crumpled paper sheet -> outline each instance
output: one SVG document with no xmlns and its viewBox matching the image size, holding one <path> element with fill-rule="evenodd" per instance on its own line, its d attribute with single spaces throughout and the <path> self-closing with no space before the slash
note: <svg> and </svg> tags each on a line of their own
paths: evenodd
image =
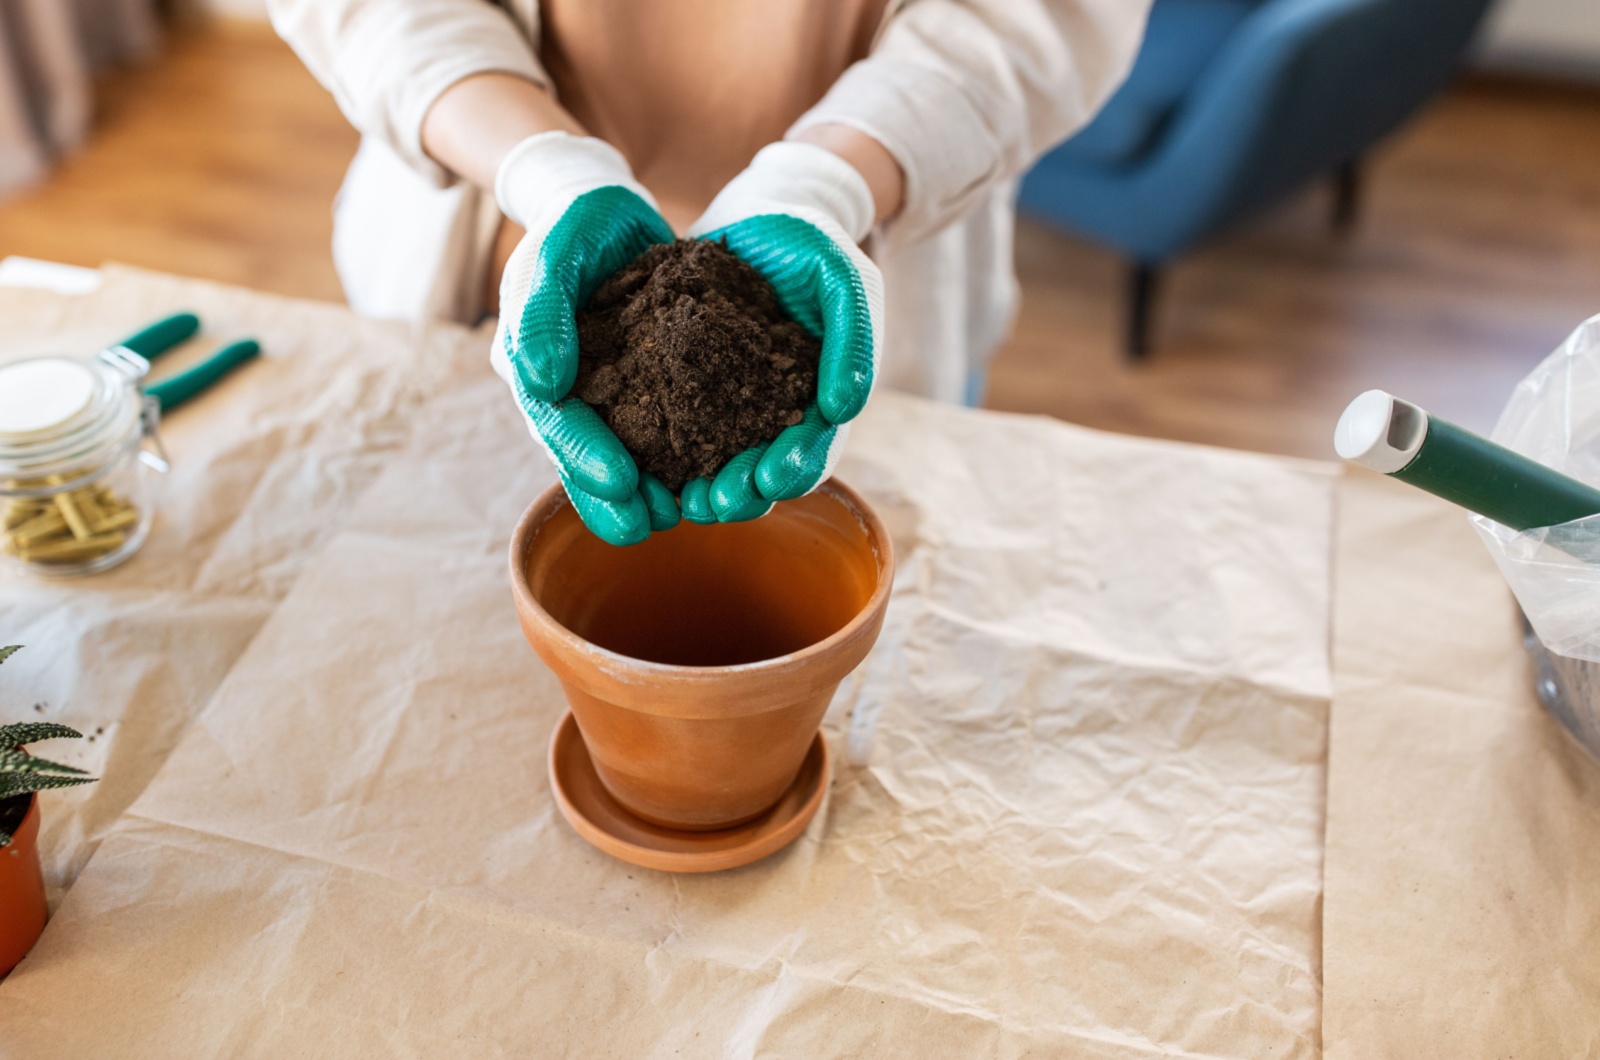
<svg viewBox="0 0 1600 1060">
<path fill-rule="evenodd" d="M 58 896 L 93 852 L 96 840 L 141 792 L 283 595 L 406 435 L 410 412 L 467 358 L 482 361 L 482 340 L 457 327 L 419 328 L 358 320 L 340 306 L 281 298 L 209 283 L 108 265 L 99 291 L 73 298 L 35 289 L 0 288 L 0 361 L 51 353 L 91 354 L 171 311 L 193 309 L 202 317 L 201 335 L 155 361 L 154 377 L 166 375 L 247 334 L 262 340 L 263 356 L 169 417 L 160 430 L 174 469 L 161 483 L 156 525 L 140 554 L 110 573 L 63 582 L 0 568 L 0 642 L 26 645 L 0 672 L 0 720 L 64 721 L 94 738 L 41 746 L 41 753 L 92 770 L 101 782 L 48 795 L 41 842 L 52 894 Z"/>
<path fill-rule="evenodd" d="M 1362 472 L 1346 479 L 1340 493 L 1335 632 L 1335 696 L 1330 739 L 1324 940 L 1326 1054 L 1331 1058 L 1565 1058 L 1600 1054 L 1600 768 L 1538 703 L 1512 596 L 1461 510 L 1382 476 Z"/>
<path fill-rule="evenodd" d="M 565 708 L 557 683 L 520 638 L 504 553 L 516 516 L 551 479 L 498 381 L 481 374 L 423 408 L 408 453 L 393 460 L 266 623 L 153 784 L 103 843 L 33 953 L 0 988 L 0 1042 L 6 1055 L 363 1056 L 1313 1056 L 1319 1046 L 1319 947 L 1332 479 L 1323 466 L 1107 435 L 1044 420 L 976 413 L 880 393 L 857 425 L 841 473 L 883 511 L 897 542 L 900 571 L 881 642 L 829 712 L 829 737 L 869 763 L 839 762 L 824 812 L 792 847 L 744 870 L 680 877 L 631 867 L 593 850 L 560 819 L 545 782 L 546 741 Z"/>
</svg>

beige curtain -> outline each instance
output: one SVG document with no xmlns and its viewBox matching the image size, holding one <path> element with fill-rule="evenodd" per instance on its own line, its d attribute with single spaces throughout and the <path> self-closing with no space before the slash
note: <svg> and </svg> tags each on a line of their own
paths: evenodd
<svg viewBox="0 0 1600 1060">
<path fill-rule="evenodd" d="M 80 144 L 89 130 L 93 100 L 92 74 L 106 65 L 149 55 L 156 48 L 158 27 L 153 0 L 0 0 L 0 196 L 43 175 L 56 157 Z"/>
</svg>

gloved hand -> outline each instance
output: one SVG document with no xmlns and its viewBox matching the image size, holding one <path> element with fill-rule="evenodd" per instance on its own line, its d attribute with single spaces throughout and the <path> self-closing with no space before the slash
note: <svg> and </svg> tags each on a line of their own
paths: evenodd
<svg viewBox="0 0 1600 1060">
<path fill-rule="evenodd" d="M 590 406 L 568 395 L 577 377 L 579 351 L 575 314 L 601 282 L 653 244 L 673 241 L 674 234 L 617 150 L 599 139 L 551 131 L 528 138 L 512 149 L 497 171 L 495 193 L 502 212 L 527 230 L 509 259 L 500 285 L 500 316 L 490 359 L 497 373 L 509 384 L 535 438 L 547 449 L 578 515 L 595 534 L 615 545 L 632 544 L 679 522 L 677 500 L 655 476 L 641 475 L 631 455 Z"/>
<path fill-rule="evenodd" d="M 883 286 L 880 272 L 857 245 L 871 229 L 875 207 L 865 179 L 845 159 L 815 144 L 783 142 L 767 146 L 719 193 L 688 234 L 693 237 L 725 240 L 728 248 L 769 280 L 785 310 L 822 342 L 816 402 L 805 411 L 803 422 L 784 429 L 771 444 L 739 453 L 710 481 L 700 478 L 686 484 L 681 494 L 683 517 L 699 522 L 746 520 L 766 514 L 773 502 L 808 494 L 832 473 L 845 439 L 846 424 L 860 413 L 870 395 L 882 346 Z"/>
</svg>

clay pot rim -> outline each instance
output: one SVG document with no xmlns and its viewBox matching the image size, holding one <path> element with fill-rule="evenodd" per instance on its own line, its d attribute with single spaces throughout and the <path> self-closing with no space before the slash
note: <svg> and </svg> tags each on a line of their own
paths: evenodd
<svg viewBox="0 0 1600 1060">
<path fill-rule="evenodd" d="M 786 655 L 727 666 L 689 666 L 656 662 L 618 653 L 580 637 L 551 616 L 534 597 L 526 581 L 528 546 L 541 526 L 571 501 L 558 481 L 532 502 L 518 521 L 509 545 L 513 592 L 519 609 L 536 620 L 552 637 L 577 652 L 603 658 L 635 674 L 694 680 L 748 674 L 766 674 L 801 668 L 832 653 L 882 616 L 894 584 L 895 558 L 887 529 L 871 507 L 850 487 L 830 477 L 813 492 L 826 492 L 843 504 L 864 528 L 878 564 L 879 577 L 872 593 L 850 621 L 827 637 Z"/>
</svg>

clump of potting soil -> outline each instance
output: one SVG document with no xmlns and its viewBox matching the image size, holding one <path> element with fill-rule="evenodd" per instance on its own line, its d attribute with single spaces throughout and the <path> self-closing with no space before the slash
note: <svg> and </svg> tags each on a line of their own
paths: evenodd
<svg viewBox="0 0 1600 1060">
<path fill-rule="evenodd" d="M 654 245 L 603 283 L 577 316 L 580 356 L 574 395 L 594 407 L 645 472 L 653 473 L 674 493 L 695 476 L 713 477 L 735 454 L 771 440 L 786 426 L 797 424 L 816 394 L 820 343 L 782 310 L 771 285 L 719 242 L 694 240 Z"/>
</svg>

